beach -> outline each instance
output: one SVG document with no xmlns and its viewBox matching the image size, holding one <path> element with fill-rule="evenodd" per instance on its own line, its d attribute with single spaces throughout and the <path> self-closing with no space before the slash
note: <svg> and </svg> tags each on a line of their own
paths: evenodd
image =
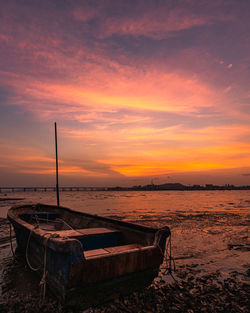
<svg viewBox="0 0 250 313">
<path fill-rule="evenodd" d="M 172 272 L 172 276 L 167 274 L 164 262 L 158 276 L 150 286 L 126 296 L 122 296 L 109 302 L 96 305 L 84 310 L 63 307 L 56 301 L 48 289 L 45 302 L 41 302 L 39 285 L 40 279 L 29 270 L 23 261 L 13 258 L 10 247 L 9 225 L 4 215 L 0 220 L 0 227 L 1 289 L 0 312 L 7 312 L 136 312 L 248 312 L 249 308 L 250 250 L 250 244 L 248 231 L 250 222 L 249 208 L 250 204 L 250 191 L 227 191 L 197 192 L 135 192 L 121 193 L 117 192 L 69 193 L 62 194 L 62 201 L 64 205 L 98 214 L 149 226 L 161 226 L 168 225 L 172 233 L 172 244 L 176 270 Z M 2 212 L 6 211 L 9 205 L 16 203 L 29 202 L 47 202 L 53 200 L 53 194 L 27 194 L 13 195 L 25 200 L 9 200 L 2 204 Z M 11 198 L 10 193 L 6 197 Z"/>
</svg>

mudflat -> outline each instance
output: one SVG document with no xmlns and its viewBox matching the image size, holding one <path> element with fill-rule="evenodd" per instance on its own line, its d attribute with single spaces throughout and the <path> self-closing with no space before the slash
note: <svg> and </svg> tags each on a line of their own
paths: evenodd
<svg viewBox="0 0 250 313">
<path fill-rule="evenodd" d="M 162 265 L 159 275 L 150 286 L 126 296 L 122 296 L 109 302 L 90 307 L 85 312 L 186 312 L 190 313 L 197 312 L 248 312 L 249 308 L 250 276 L 250 249 L 249 232 L 250 217 L 248 213 L 238 211 L 238 213 L 209 211 L 203 212 L 174 212 L 162 218 L 158 215 L 150 218 L 141 216 L 136 222 L 144 225 L 155 226 L 168 225 L 172 232 L 172 243 L 176 269 L 171 275 L 166 273 L 166 263 Z M 3 218 L 0 221 L 0 258 L 1 262 L 0 281 L 1 293 L 0 312 L 84 312 L 74 308 L 68 308 L 61 306 L 48 290 L 44 302 L 40 296 L 40 280 L 25 264 L 22 260 L 13 258 L 10 246 L 9 226 L 7 220 Z M 15 247 L 15 238 L 12 243 Z"/>
</svg>

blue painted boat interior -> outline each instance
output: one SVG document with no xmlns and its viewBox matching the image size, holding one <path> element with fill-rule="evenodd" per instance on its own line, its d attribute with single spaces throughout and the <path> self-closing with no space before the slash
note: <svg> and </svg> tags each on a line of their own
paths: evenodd
<svg viewBox="0 0 250 313">
<path fill-rule="evenodd" d="M 114 233 L 110 234 L 104 234 L 96 236 L 95 235 L 91 236 L 86 236 L 88 237 L 82 236 L 84 237 L 76 238 L 82 243 L 84 251 L 92 250 L 97 249 L 111 247 L 117 246 L 118 244 L 118 233 Z"/>
<path fill-rule="evenodd" d="M 117 246 L 119 243 L 119 232 L 114 232 L 110 233 L 105 233 L 96 235 L 94 234 L 88 236 L 84 235 L 81 237 L 77 236 L 77 240 L 78 240 L 82 243 L 84 251 L 104 248 Z M 54 231 L 59 230 L 64 230 L 71 229 L 63 224 L 63 221 L 61 220 L 56 223 L 56 219 L 60 217 L 60 215 L 56 213 L 52 212 L 37 212 L 31 211 L 33 212 L 27 212 L 20 215 L 21 219 L 29 223 L 35 224 L 38 220 L 42 229 L 44 224 L 46 227 L 50 221 L 52 226 Z M 54 226 L 53 224 L 54 221 Z"/>
</svg>

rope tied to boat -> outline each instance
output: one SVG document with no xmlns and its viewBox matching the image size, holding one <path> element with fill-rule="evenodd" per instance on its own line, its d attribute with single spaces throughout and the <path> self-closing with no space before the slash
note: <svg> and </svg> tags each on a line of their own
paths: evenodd
<svg viewBox="0 0 250 313">
<path fill-rule="evenodd" d="M 58 234 L 45 233 L 43 236 L 44 237 L 45 237 L 44 251 L 43 269 L 43 273 L 42 277 L 40 281 L 40 288 L 41 286 L 40 293 L 40 302 L 42 302 L 45 300 L 46 292 L 46 278 L 48 274 L 48 272 L 46 268 L 47 264 L 47 244 L 50 238 L 55 238 L 59 236 Z M 48 237 L 47 237 L 44 236 L 49 235 Z"/>
<path fill-rule="evenodd" d="M 169 275 L 170 273 L 171 275 L 172 271 L 176 271 L 176 269 L 175 260 L 173 256 L 172 242 L 171 233 L 170 235 L 165 249 L 166 253 L 165 258 L 166 264 L 168 264 L 168 268 L 167 266 L 166 269 L 164 273 L 165 275 L 168 271 Z"/>
<path fill-rule="evenodd" d="M 28 250 L 30 242 L 31 237 L 34 229 L 35 229 L 39 227 L 39 225 L 35 225 L 32 231 L 31 229 L 30 231 L 26 247 L 26 252 L 25 257 L 26 255 L 26 261 L 30 269 L 34 271 L 37 271 L 41 268 L 40 267 L 36 268 L 33 267 L 30 262 L 28 256 Z"/>
<path fill-rule="evenodd" d="M 46 271 L 47 257 L 47 244 L 49 239 L 53 237 L 55 237 L 54 238 L 59 236 L 58 234 L 46 233 L 42 236 L 45 237 L 44 251 L 43 264 L 43 274 L 40 283 L 41 288 L 40 293 L 40 301 L 44 301 L 46 293 L 46 277 L 48 273 L 47 269 Z M 37 223 L 31 231 L 30 229 L 30 233 L 27 241 L 26 250 L 26 261 L 29 267 L 32 271 L 37 271 L 41 269 L 41 267 L 34 268 L 31 264 L 28 256 L 30 241 L 32 234 L 35 229 L 39 228 L 39 223 Z M 49 235 L 47 238 L 46 235 Z"/>
<path fill-rule="evenodd" d="M 46 292 L 46 279 L 48 272 L 46 269 L 47 257 L 47 242 L 49 238 L 46 241 L 44 255 L 44 260 L 43 275 L 40 281 L 40 302 L 43 302 L 45 300 Z"/>
<path fill-rule="evenodd" d="M 12 226 L 10 222 L 9 223 L 9 233 L 10 245 L 12 254 L 15 259 L 16 255 L 13 248 L 12 239 Z"/>
<path fill-rule="evenodd" d="M 172 245 L 171 231 L 170 234 L 169 234 L 167 243 L 165 244 L 165 248 L 163 251 L 160 245 L 160 241 L 161 235 L 165 232 L 167 228 L 166 227 L 162 227 L 156 232 L 155 237 L 155 242 L 157 245 L 163 257 L 163 261 L 165 261 L 166 266 L 165 270 L 163 274 L 169 274 L 174 280 L 177 284 L 177 281 L 173 275 L 172 272 L 174 271 L 175 273 L 176 269 L 175 260 L 173 256 Z"/>
<path fill-rule="evenodd" d="M 47 232 L 42 235 L 43 238 L 45 238 L 44 245 L 43 267 L 43 274 L 39 284 L 40 286 L 40 302 L 43 303 L 45 299 L 46 293 L 46 287 L 47 281 L 46 281 L 48 273 L 47 266 L 47 251 L 48 241 L 53 238 L 69 239 L 65 236 L 61 236 L 57 233 L 53 233 Z M 31 270 L 36 271 L 41 270 L 41 267 L 34 268 L 31 264 L 28 255 L 29 248 L 31 236 L 35 229 L 39 228 L 39 223 L 38 222 L 30 232 L 27 243 L 26 250 L 26 261 L 28 265 Z M 83 246 L 79 239 L 75 239 L 79 244 L 82 250 L 83 250 Z"/>
</svg>

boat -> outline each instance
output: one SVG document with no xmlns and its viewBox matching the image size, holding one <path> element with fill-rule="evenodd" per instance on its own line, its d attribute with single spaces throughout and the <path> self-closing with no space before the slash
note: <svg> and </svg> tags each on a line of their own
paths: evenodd
<svg viewBox="0 0 250 313">
<path fill-rule="evenodd" d="M 76 211 L 61 206 L 41 204 L 33 204 L 21 205 L 10 208 L 8 212 L 8 218 L 15 231 L 18 253 L 25 257 L 27 263 L 31 269 L 36 271 L 42 278 L 40 283 L 45 294 L 46 284 L 59 300 L 65 304 L 86 306 L 90 304 L 96 304 L 141 288 L 151 284 L 154 278 L 158 276 L 159 268 L 163 261 L 166 241 L 170 239 L 171 233 L 169 227 L 153 228 L 109 218 Z"/>
</svg>

